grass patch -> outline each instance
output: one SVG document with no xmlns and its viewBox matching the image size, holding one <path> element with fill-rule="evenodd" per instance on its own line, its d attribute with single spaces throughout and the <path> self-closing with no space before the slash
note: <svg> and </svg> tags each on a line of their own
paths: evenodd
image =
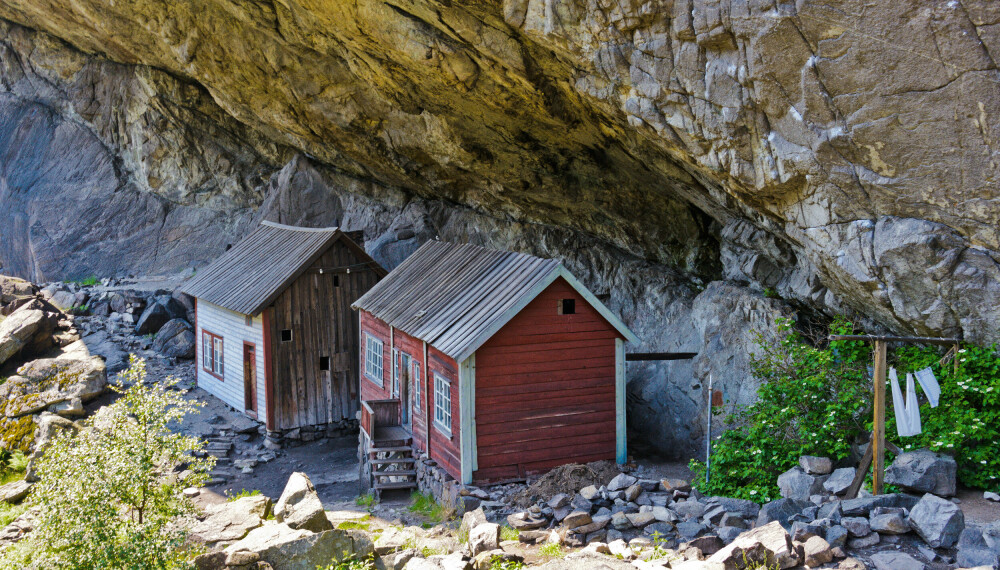
<svg viewBox="0 0 1000 570">
<path fill-rule="evenodd" d="M 5 502 L 0 502 L 0 528 L 5 527 L 27 510 L 27 506 L 23 504 L 15 505 L 11 505 Z"/>
<path fill-rule="evenodd" d="M 525 568 L 525 564 L 521 561 L 515 560 L 510 560 L 506 559 L 501 556 L 494 556 L 490 562 L 489 570 L 521 570 Z"/>
<path fill-rule="evenodd" d="M 256 496 L 261 496 L 261 491 L 256 489 L 252 490 L 243 489 L 235 494 L 231 494 L 227 491 L 226 493 L 227 497 L 227 501 L 235 501 L 242 498 Z"/>
<path fill-rule="evenodd" d="M 367 532 L 371 529 L 369 523 L 370 515 L 367 514 L 362 517 L 357 519 L 344 521 L 338 524 L 337 528 L 341 530 L 363 530 Z"/>
<path fill-rule="evenodd" d="M 507 525 L 502 525 L 500 528 L 500 541 L 515 541 L 519 540 L 519 531 Z"/>
<path fill-rule="evenodd" d="M 375 564 L 374 553 L 362 558 L 358 558 L 353 555 L 340 562 L 330 564 L 325 567 L 321 566 L 317 566 L 317 570 L 373 570 L 376 568 Z"/>
<path fill-rule="evenodd" d="M 363 506 L 369 509 L 371 509 L 376 505 L 377 501 L 374 493 L 370 492 L 363 495 L 359 495 L 355 500 L 355 504 L 358 506 Z"/>
<path fill-rule="evenodd" d="M 440 522 L 450 518 L 450 510 L 446 508 L 437 502 L 432 495 L 418 491 L 411 494 L 412 504 L 407 508 L 412 512 L 419 514 L 432 521 Z"/>
<path fill-rule="evenodd" d="M 93 286 L 97 284 L 100 280 L 95 276 L 90 276 L 85 278 L 77 280 L 70 282 L 83 286 Z"/>
<path fill-rule="evenodd" d="M 448 554 L 447 550 L 442 548 L 434 548 L 425 546 L 420 550 L 422 558 L 427 558 L 431 556 Z"/>
<path fill-rule="evenodd" d="M 548 558 L 560 558 L 565 556 L 566 552 L 560 544 L 556 543 L 547 543 L 539 548 L 539 554 Z"/>
</svg>

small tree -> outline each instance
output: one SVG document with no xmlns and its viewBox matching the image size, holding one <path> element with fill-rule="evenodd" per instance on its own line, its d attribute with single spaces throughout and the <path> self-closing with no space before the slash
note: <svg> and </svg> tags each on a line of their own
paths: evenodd
<svg viewBox="0 0 1000 570">
<path fill-rule="evenodd" d="M 184 391 L 176 390 L 177 378 L 147 384 L 145 361 L 132 355 L 129 368 L 119 376 L 112 388 L 122 396 L 89 419 L 78 435 L 63 433 L 54 437 L 37 464 L 41 481 L 33 490 L 30 500 L 39 510 L 35 530 L 5 556 L 0 568 L 17 567 L 92 569 L 105 568 L 168 569 L 189 567 L 189 554 L 182 547 L 187 535 L 177 518 L 193 512 L 193 505 L 182 495 L 183 488 L 203 483 L 214 464 L 213 458 L 200 459 L 193 455 L 205 445 L 200 439 L 173 432 L 169 426 L 201 406 L 184 398 Z"/>
</svg>

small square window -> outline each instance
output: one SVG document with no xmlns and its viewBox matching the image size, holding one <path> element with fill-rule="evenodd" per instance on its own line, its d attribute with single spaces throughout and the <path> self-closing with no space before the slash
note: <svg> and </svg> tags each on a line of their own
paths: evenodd
<svg viewBox="0 0 1000 570">
<path fill-rule="evenodd" d="M 575 299 L 560 299 L 558 309 L 558 314 L 563 315 L 575 314 Z"/>
<path fill-rule="evenodd" d="M 292 342 L 292 331 L 289 329 L 281 329 L 280 336 L 281 342 Z"/>
<path fill-rule="evenodd" d="M 248 315 L 246 315 L 245 318 L 245 325 L 248 326 L 252 326 L 252 316 Z"/>
<path fill-rule="evenodd" d="M 330 371 L 330 356 L 321 356 L 320 359 L 320 371 Z"/>
<path fill-rule="evenodd" d="M 334 275 L 333 278 L 333 286 L 335 287 L 339 287 L 340 285 L 339 279 L 339 275 Z"/>
</svg>

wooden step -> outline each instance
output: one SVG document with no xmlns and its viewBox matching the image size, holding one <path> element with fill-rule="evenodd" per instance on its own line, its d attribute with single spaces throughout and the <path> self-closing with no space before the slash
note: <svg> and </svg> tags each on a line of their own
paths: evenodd
<svg viewBox="0 0 1000 570">
<path fill-rule="evenodd" d="M 378 465 L 385 464 L 410 464 L 415 463 L 415 458 L 411 457 L 406 458 L 397 458 L 375 459 L 370 459 L 370 463 Z"/>
<path fill-rule="evenodd" d="M 394 482 L 382 483 L 376 482 L 373 488 L 377 490 L 396 489 L 408 489 L 415 488 L 418 486 L 415 481 L 409 482 Z"/>
<path fill-rule="evenodd" d="M 412 453 L 412 447 L 408 446 L 394 446 L 390 447 L 373 447 L 369 449 L 369 453 L 397 452 L 401 452 L 408 451 Z"/>
<path fill-rule="evenodd" d="M 401 476 L 416 476 L 416 470 L 399 470 L 397 471 L 374 471 L 373 474 L 376 477 Z"/>
</svg>

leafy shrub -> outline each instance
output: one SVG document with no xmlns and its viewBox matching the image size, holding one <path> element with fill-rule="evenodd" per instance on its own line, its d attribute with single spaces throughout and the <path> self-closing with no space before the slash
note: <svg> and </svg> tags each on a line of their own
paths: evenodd
<svg viewBox="0 0 1000 570">
<path fill-rule="evenodd" d="M 370 492 L 363 495 L 359 495 L 355 500 L 355 504 L 358 506 L 363 506 L 371 510 L 377 502 L 375 495 L 371 492 Z"/>
<path fill-rule="evenodd" d="M 800 455 L 818 455 L 838 460 L 848 457 L 853 443 L 866 441 L 872 428 L 871 345 L 863 341 L 834 341 L 823 347 L 810 347 L 794 329 L 794 323 L 787 320 L 779 322 L 779 340 L 774 344 L 761 340 L 762 353 L 751 360 L 753 374 L 763 382 L 756 402 L 741 408 L 726 420 L 736 426 L 720 435 L 713 443 L 711 481 L 705 484 L 705 463 L 692 460 L 696 485 L 703 493 L 724 495 L 765 502 L 779 498 L 776 476 L 796 465 Z M 896 436 L 894 414 L 888 396 L 886 438 L 905 450 L 923 447 L 955 455 L 959 468 L 959 479 L 964 485 L 995 489 L 1000 481 L 1000 460 L 993 451 L 1000 429 L 1000 359 L 991 348 L 965 347 L 959 357 L 957 376 L 951 363 L 940 366 L 941 354 L 939 348 L 908 345 L 890 351 L 888 363 L 902 373 L 931 366 L 943 389 L 939 408 L 921 405 L 923 434 L 901 441 Z M 856 334 L 853 324 L 838 318 L 830 326 L 830 334 Z"/>
<path fill-rule="evenodd" d="M 34 486 L 29 501 L 40 508 L 34 531 L 6 552 L 0 568 L 34 567 L 60 569 L 138 568 L 163 570 L 190 567 L 189 554 L 183 546 L 186 537 L 179 525 L 173 524 L 179 516 L 193 513 L 193 505 L 183 496 L 182 489 L 203 483 L 214 461 L 192 456 L 204 446 L 199 439 L 171 432 L 167 427 L 199 407 L 183 397 L 183 392 L 175 389 L 176 379 L 146 385 L 145 362 L 132 355 L 129 368 L 118 379 L 130 387 L 112 386 L 122 397 L 89 420 L 79 434 L 58 433 L 37 463 L 41 481 Z"/>
<path fill-rule="evenodd" d="M 489 570 L 521 570 L 525 568 L 524 562 L 518 560 L 506 559 L 502 556 L 496 555 L 491 558 L 490 563 Z"/>
</svg>

